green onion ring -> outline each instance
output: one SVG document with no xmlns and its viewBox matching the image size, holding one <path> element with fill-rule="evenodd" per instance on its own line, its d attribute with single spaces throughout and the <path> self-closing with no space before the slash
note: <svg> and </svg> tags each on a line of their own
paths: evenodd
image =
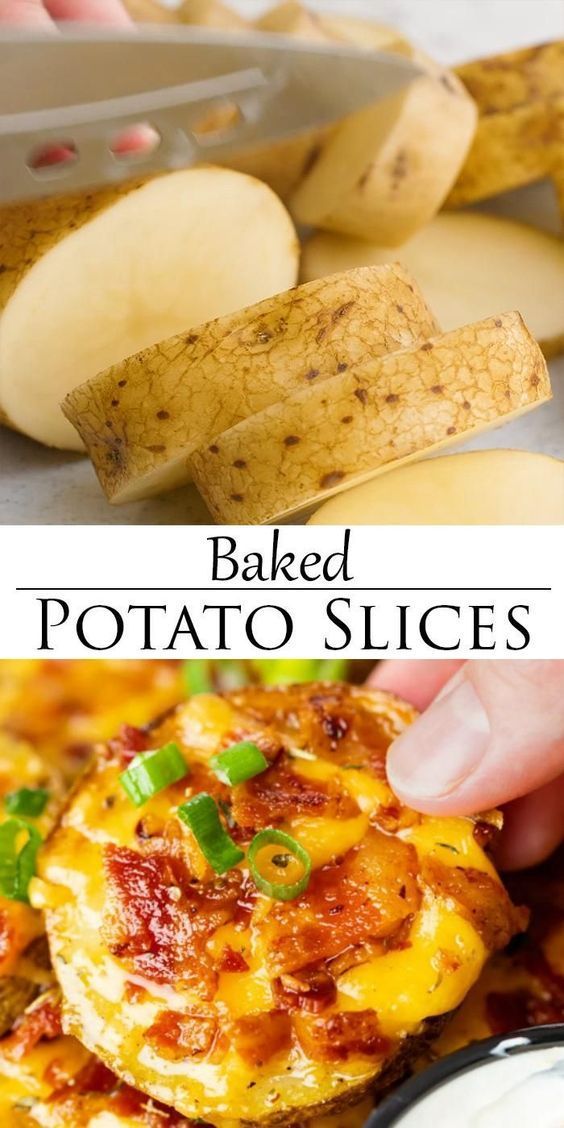
<svg viewBox="0 0 564 1128">
<path fill-rule="evenodd" d="M 275 900 L 288 901 L 296 899 L 304 893 L 308 886 L 311 874 L 312 866 L 311 859 L 307 851 L 291 836 L 283 831 L 272 828 L 267 828 L 257 833 L 250 844 L 248 852 L 248 862 L 252 877 L 259 891 Z M 256 861 L 258 853 L 267 845 L 279 845 L 284 847 L 284 853 L 291 855 L 300 862 L 304 870 L 302 877 L 292 884 L 271 882 L 261 874 Z"/>
</svg>

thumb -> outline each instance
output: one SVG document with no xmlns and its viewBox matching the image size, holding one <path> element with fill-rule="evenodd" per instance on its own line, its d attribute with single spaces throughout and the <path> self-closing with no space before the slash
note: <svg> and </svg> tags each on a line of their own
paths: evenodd
<svg viewBox="0 0 564 1128">
<path fill-rule="evenodd" d="M 387 770 L 391 786 L 403 802 L 426 813 L 469 814 L 505 803 L 539 788 L 564 773 L 564 661 L 476 660 L 467 663 L 449 680 L 431 705 L 393 744 L 388 755 Z"/>
</svg>

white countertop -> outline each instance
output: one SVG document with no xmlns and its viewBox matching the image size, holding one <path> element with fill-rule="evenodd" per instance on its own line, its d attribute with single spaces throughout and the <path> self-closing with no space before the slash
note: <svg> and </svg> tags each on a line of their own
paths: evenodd
<svg viewBox="0 0 564 1128">
<path fill-rule="evenodd" d="M 204 506 L 191 487 L 154 500 L 113 508 L 105 501 L 88 460 L 44 448 L 18 435 L 0 428 L 0 522 L 17 524 L 66 523 L 72 524 L 203 523 L 210 520 Z M 322 0 L 310 0 L 313 8 L 364 16 L 392 24 L 440 60 L 448 64 L 553 38 L 564 38 L 564 0 Z M 564 357 L 550 364 L 554 394 L 553 402 L 458 449 L 515 448 L 547 453 L 564 458 Z M 533 214 L 549 227 L 553 225 L 552 200 L 542 191 L 518 193 L 501 209 L 527 219 Z M 259 0 L 239 0 L 235 5 L 244 13 L 253 14 L 269 6 Z"/>
</svg>

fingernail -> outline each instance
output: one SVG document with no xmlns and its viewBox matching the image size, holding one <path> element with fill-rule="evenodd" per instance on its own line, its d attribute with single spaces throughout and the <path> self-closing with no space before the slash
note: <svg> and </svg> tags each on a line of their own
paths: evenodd
<svg viewBox="0 0 564 1128">
<path fill-rule="evenodd" d="M 387 763 L 388 776 L 392 787 L 409 801 L 441 798 L 452 792 L 476 769 L 485 753 L 490 738 L 490 727 L 487 714 L 471 682 L 464 675 L 458 674 L 447 690 L 440 695 L 422 716 L 395 741 L 390 750 Z"/>
</svg>

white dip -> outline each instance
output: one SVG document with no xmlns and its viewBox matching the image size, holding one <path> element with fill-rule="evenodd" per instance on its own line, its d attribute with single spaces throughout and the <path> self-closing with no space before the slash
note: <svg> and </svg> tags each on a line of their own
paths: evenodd
<svg viewBox="0 0 564 1128">
<path fill-rule="evenodd" d="M 491 1057 L 480 1065 L 446 1082 L 414 1105 L 398 1122 L 398 1128 L 504 1128 L 564 1128 L 564 1046 L 558 1047 L 535 1047 L 504 1057 Z"/>
</svg>

